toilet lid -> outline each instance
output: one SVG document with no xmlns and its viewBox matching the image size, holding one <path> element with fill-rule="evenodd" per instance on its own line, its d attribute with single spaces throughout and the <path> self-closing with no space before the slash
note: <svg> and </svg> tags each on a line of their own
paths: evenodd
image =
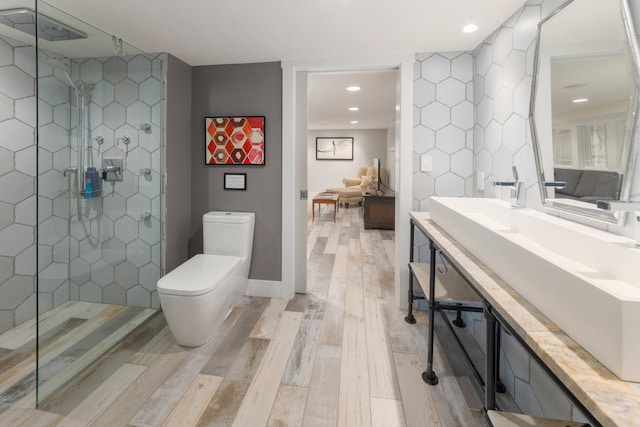
<svg viewBox="0 0 640 427">
<path fill-rule="evenodd" d="M 158 280 L 157 284 L 158 292 L 163 294 L 192 296 L 204 294 L 214 289 L 232 273 L 236 270 L 243 260 L 241 257 L 217 255 L 207 255 L 199 254 L 190 259 Z"/>
</svg>

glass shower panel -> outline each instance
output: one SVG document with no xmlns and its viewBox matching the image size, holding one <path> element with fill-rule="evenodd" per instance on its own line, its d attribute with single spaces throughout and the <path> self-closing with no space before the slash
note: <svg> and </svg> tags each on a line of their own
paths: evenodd
<svg viewBox="0 0 640 427">
<path fill-rule="evenodd" d="M 41 1 L 37 1 L 40 31 L 37 43 L 38 79 L 38 292 L 39 320 L 37 382 L 37 401 L 40 406 L 59 404 L 66 388 L 77 379 L 77 375 L 92 366 L 132 330 L 152 316 L 159 307 L 156 285 L 161 273 L 161 253 L 162 93 L 164 55 L 147 54 Z M 58 23 L 51 34 L 51 22 Z"/>
<path fill-rule="evenodd" d="M 38 51 L 38 179 L 38 312 L 43 313 L 69 300 L 69 202 L 71 195 L 68 189 L 75 176 L 69 168 L 71 151 L 68 137 L 71 125 L 69 111 L 69 90 L 68 85 L 59 74 L 59 70 L 52 65 L 51 58 L 45 51 Z"/>
</svg>

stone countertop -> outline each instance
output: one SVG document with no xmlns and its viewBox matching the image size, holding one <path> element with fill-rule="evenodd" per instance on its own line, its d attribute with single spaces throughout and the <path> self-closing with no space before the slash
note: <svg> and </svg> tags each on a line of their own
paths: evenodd
<svg viewBox="0 0 640 427">
<path fill-rule="evenodd" d="M 435 243 L 460 270 L 489 303 L 507 322 L 547 366 L 601 424 L 605 426 L 631 426 L 640 424 L 640 383 L 622 381 L 598 361 L 488 268 L 431 220 L 428 212 L 410 212 L 410 216 L 421 231 Z"/>
</svg>

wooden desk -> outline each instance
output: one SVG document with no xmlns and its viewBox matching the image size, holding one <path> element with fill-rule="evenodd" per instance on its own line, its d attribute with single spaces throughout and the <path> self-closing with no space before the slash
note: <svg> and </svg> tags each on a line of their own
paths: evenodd
<svg viewBox="0 0 640 427">
<path fill-rule="evenodd" d="M 318 210 L 320 214 L 320 205 L 323 204 L 333 205 L 334 209 L 334 223 L 336 218 L 336 213 L 338 209 L 338 203 L 339 195 L 331 193 L 318 193 L 312 200 L 312 220 L 315 221 L 315 206 L 318 205 Z"/>
</svg>

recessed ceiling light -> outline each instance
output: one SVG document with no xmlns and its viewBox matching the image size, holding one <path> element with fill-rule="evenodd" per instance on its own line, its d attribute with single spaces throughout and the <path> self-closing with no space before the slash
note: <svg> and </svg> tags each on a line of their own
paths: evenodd
<svg viewBox="0 0 640 427">
<path fill-rule="evenodd" d="M 357 120 L 354 120 L 350 121 L 350 124 L 358 124 L 358 121 Z"/>
<path fill-rule="evenodd" d="M 355 86 L 350 86 L 346 88 L 347 91 L 354 92 L 360 91 L 362 89 L 358 86 L 353 85 Z"/>
<path fill-rule="evenodd" d="M 359 107 L 349 107 L 349 111 L 359 111 Z"/>
<path fill-rule="evenodd" d="M 583 103 L 589 101 L 589 99 L 587 98 L 580 98 L 572 100 L 573 103 Z"/>
<path fill-rule="evenodd" d="M 478 30 L 478 26 L 474 24 L 468 24 L 462 28 L 462 31 L 465 33 L 472 33 Z"/>
</svg>

